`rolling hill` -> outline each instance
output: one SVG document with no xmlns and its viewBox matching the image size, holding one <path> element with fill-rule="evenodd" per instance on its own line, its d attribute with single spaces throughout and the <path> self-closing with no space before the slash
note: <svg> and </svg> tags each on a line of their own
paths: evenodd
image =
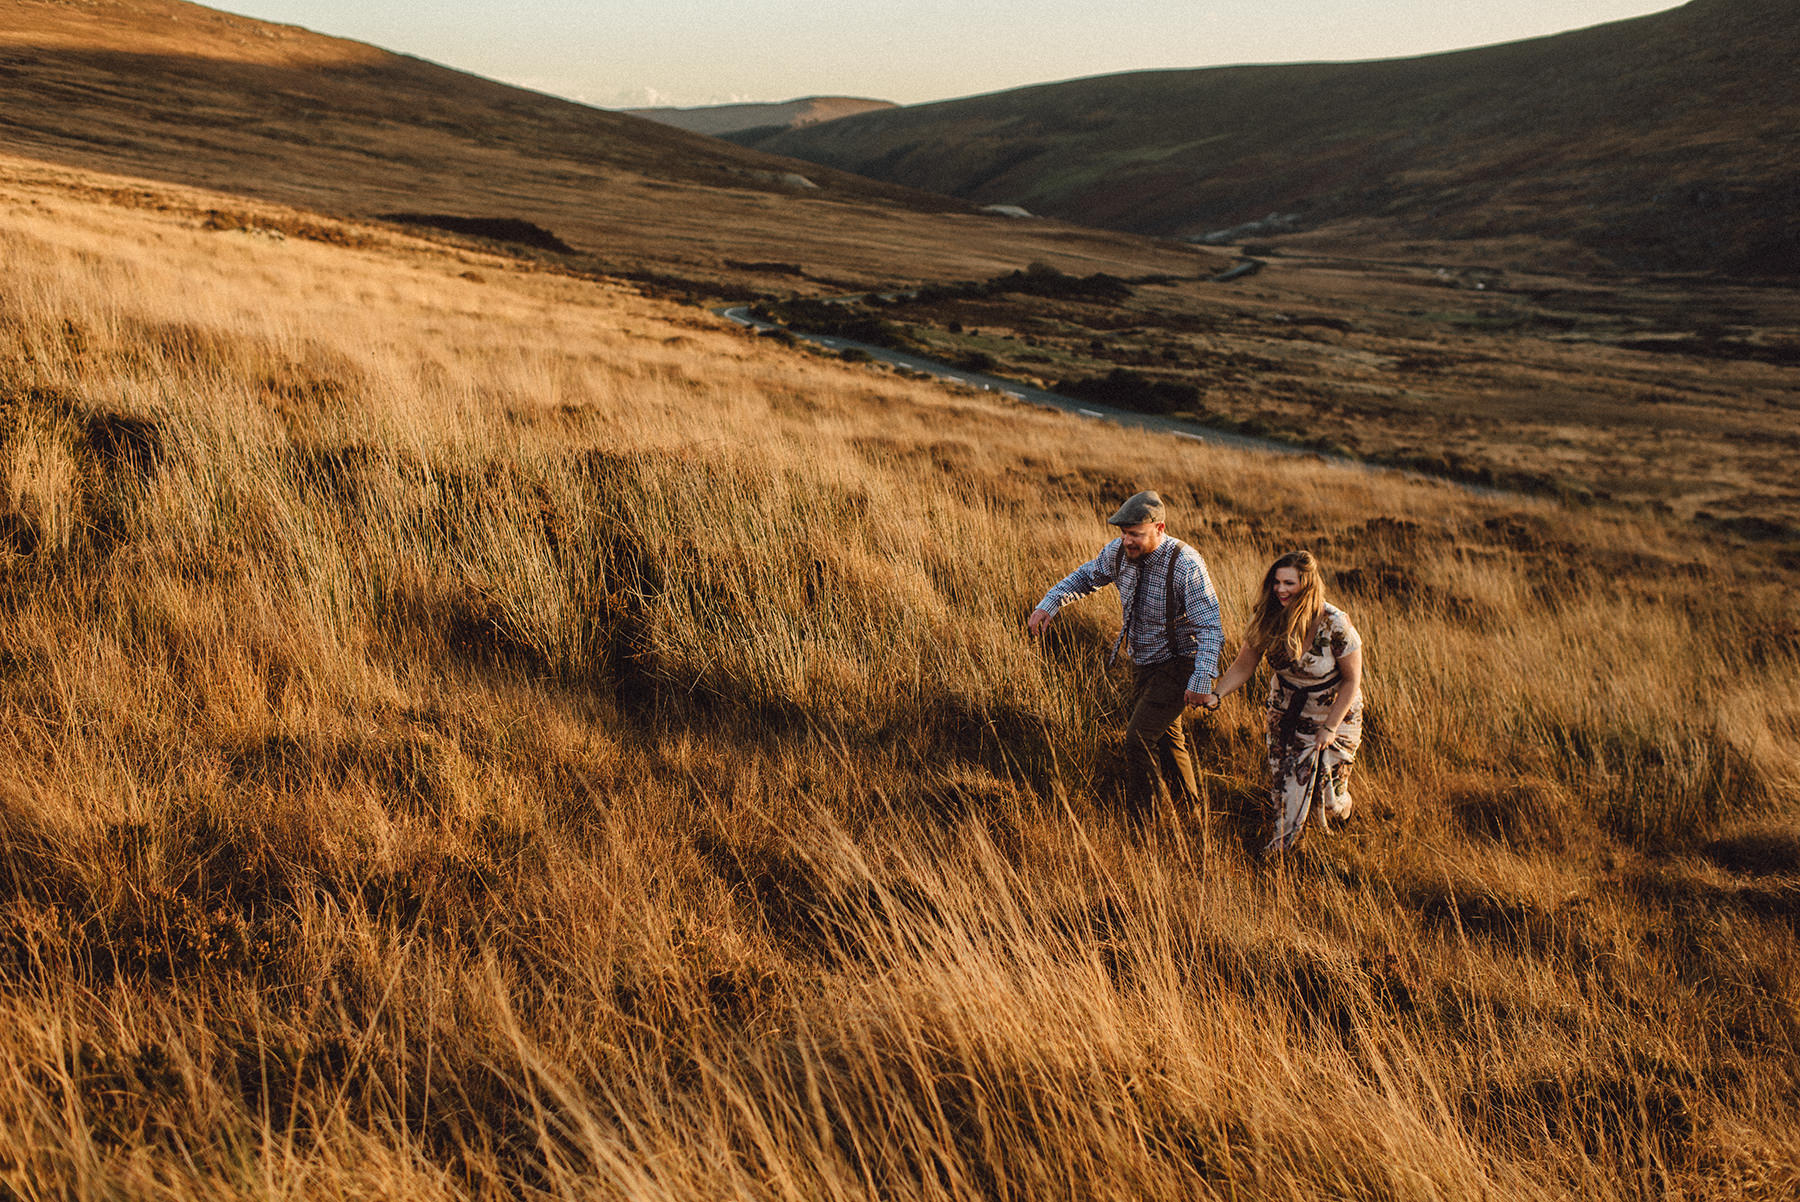
<svg viewBox="0 0 1800 1202">
<path fill-rule="evenodd" d="M 1360 241 L 1474 240 L 1488 249 L 1501 242 L 1538 263 L 1582 261 L 1634 270 L 1715 269 L 1775 276 L 1800 274 L 1800 240 L 1793 218 L 1800 204 L 1800 93 L 1793 64 L 1800 59 L 1800 7 L 1786 0 L 1695 0 L 1672 11 L 1539 39 L 1406 60 L 1140 72 L 1051 84 L 868 115 L 747 140 L 763 148 L 889 181 L 987 203 L 1006 202 L 1074 221 L 1162 236 L 1237 238 L 1306 231 Z"/>
<path fill-rule="evenodd" d="M 0 1199 L 989 1201 L 994 1198 L 1792 1202 L 1800 1174 L 1800 535 L 1756 533 L 1794 493 L 1800 291 L 1734 280 L 1590 280 L 1287 254 L 1230 281 L 1191 273 L 1208 252 L 1036 221 L 1001 221 L 354 46 L 167 3 L 0 4 L 0 983 Z M 1119 499 L 1154 486 L 1207 562 L 1235 645 L 1274 553 L 1311 546 L 1366 643 L 1368 716 L 1352 819 L 1267 862 L 1266 706 L 1248 688 L 1192 723 L 1201 797 L 1134 823 L 1122 810 L 1124 665 L 1107 668 L 1122 610 L 1094 597 L 1030 640 L 1023 619 L 1048 585 L 1100 547 Z M 599 270 L 605 258 L 728 277 L 724 256 L 793 247 L 815 274 L 962 273 L 985 261 L 1186 262 L 1189 275 L 1070 279 L 1046 270 L 863 297 L 861 308 L 942 348 L 1044 374 L 1138 370 L 1240 416 L 1455 453 L 1669 489 L 1566 501 L 1109 426 L 750 331 Z M 353 219 L 400 208 L 538 242 L 514 251 Z"/>
<path fill-rule="evenodd" d="M 887 110 L 896 107 L 892 102 L 849 97 L 812 97 L 776 103 L 747 103 L 686 107 L 654 107 L 622 110 L 633 115 L 702 134 L 717 136 L 754 129 L 782 129 L 799 128 L 866 112 Z"/>
<path fill-rule="evenodd" d="M 801 270 L 825 271 L 835 283 L 980 274 L 1046 257 L 1092 272 L 1089 259 L 1140 270 L 1167 269 L 1170 252 L 1144 243 L 1071 231 L 1025 231 L 977 214 L 961 202 L 800 164 L 645 120 L 534 93 L 358 43 L 168 0 L 96 0 L 78 5 L 47 0 L 0 0 L 0 150 L 31 159 L 204 188 L 342 217 L 364 218 L 394 212 L 531 222 L 611 270 L 639 269 L 699 279 L 757 278 L 730 263 L 777 265 L 787 286 L 799 285 Z"/>
<path fill-rule="evenodd" d="M 1800 691 L 1800 599 L 1792 566 L 1657 516 L 1543 502 L 1103 426 L 792 349 L 652 295 L 395 234 L 358 246 L 201 228 L 169 185 L 142 185 L 133 205 L 72 169 L 0 163 L 0 1198 L 685 1201 L 1214 1199 L 1792 1202 L 1800 1182 Z M 1099 547 L 1111 507 L 1141 485 L 1158 486 L 1207 560 L 1236 640 L 1272 551 L 1318 547 L 1369 649 L 1369 737 L 1356 770 L 1356 817 L 1275 866 L 1255 859 L 1266 829 L 1263 707 L 1247 689 L 1193 727 L 1205 795 L 1135 826 L 1118 811 L 1123 673 L 1106 673 L 1118 602 L 1091 598 L 1028 644 L 1021 619 L 1049 584 Z"/>
</svg>

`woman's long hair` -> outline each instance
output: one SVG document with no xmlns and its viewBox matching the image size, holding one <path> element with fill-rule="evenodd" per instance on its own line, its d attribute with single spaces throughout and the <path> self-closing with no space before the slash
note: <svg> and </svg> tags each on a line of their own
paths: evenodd
<svg viewBox="0 0 1800 1202">
<path fill-rule="evenodd" d="M 1281 555 L 1266 571 L 1252 618 L 1250 636 L 1254 643 L 1263 647 L 1272 664 L 1283 665 L 1295 663 L 1304 653 L 1311 639 L 1324 606 L 1324 594 L 1318 562 L 1309 550 L 1298 550 Z M 1274 593 L 1276 572 L 1284 568 L 1296 569 L 1300 586 L 1284 608 Z"/>
</svg>

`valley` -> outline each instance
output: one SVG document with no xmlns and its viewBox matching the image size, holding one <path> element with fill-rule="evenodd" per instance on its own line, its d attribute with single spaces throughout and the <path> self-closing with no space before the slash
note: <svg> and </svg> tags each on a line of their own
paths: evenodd
<svg viewBox="0 0 1800 1202">
<path fill-rule="evenodd" d="M 802 327 L 824 326 L 1021 382 L 1225 430 L 1487 486 L 1666 513 L 1710 530 L 1800 547 L 1800 490 L 1795 489 L 1791 458 L 1800 447 L 1800 305 L 1789 288 L 1717 281 L 1565 277 L 1283 253 L 1260 261 L 1259 272 L 1222 284 L 1209 276 L 1116 278 L 1083 293 L 1080 280 L 1042 264 L 1031 273 L 839 301 L 830 306 L 773 302 L 767 310 Z"/>
</svg>

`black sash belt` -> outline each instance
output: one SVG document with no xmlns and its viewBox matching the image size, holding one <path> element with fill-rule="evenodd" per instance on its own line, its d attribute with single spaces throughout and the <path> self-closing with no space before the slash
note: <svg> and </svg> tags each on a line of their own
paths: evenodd
<svg viewBox="0 0 1800 1202">
<path fill-rule="evenodd" d="M 1341 674 L 1334 671 L 1330 677 L 1314 686 L 1300 686 L 1292 683 L 1287 677 L 1277 674 L 1282 685 L 1291 691 L 1278 728 L 1280 746 L 1285 748 L 1291 743 L 1297 733 L 1302 714 L 1308 699 L 1314 695 L 1336 686 L 1341 682 Z"/>
</svg>

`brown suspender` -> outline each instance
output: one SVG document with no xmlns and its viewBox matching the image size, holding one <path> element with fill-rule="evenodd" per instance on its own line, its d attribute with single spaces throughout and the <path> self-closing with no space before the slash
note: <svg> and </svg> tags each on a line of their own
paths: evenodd
<svg viewBox="0 0 1800 1202">
<path fill-rule="evenodd" d="M 1175 574 L 1184 545 L 1180 540 L 1169 537 L 1172 548 L 1165 571 L 1165 635 L 1171 654 L 1178 657 L 1183 655 L 1179 622 L 1186 616 L 1185 599 L 1176 597 Z M 1125 611 L 1121 642 L 1125 641 L 1134 629 L 1145 582 L 1141 566 L 1131 597 Z M 1121 542 L 1112 575 L 1116 581 L 1124 561 L 1124 550 Z"/>
<path fill-rule="evenodd" d="M 1175 589 L 1175 571 L 1184 545 L 1178 540 L 1170 538 L 1174 546 L 1166 568 L 1165 593 L 1165 606 L 1166 638 L 1172 655 L 1180 656 L 1180 634 L 1177 622 L 1185 615 L 1185 599 L 1178 604 Z"/>
</svg>

